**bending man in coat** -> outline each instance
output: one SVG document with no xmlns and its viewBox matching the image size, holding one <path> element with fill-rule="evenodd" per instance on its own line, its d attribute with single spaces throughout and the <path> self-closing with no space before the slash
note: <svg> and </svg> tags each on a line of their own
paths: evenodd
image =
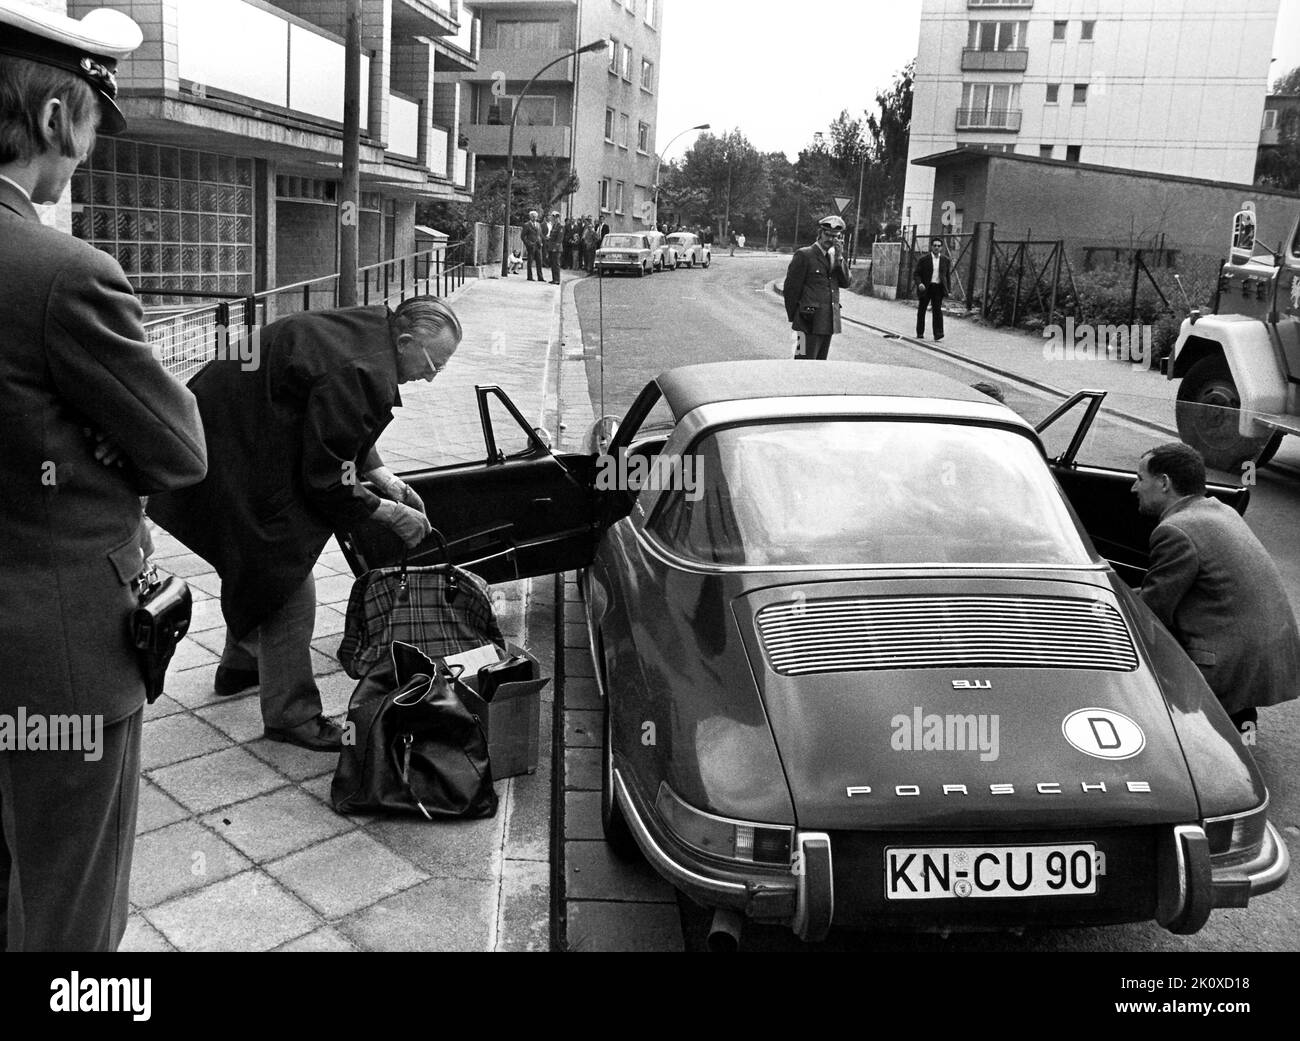
<svg viewBox="0 0 1300 1041">
<path fill-rule="evenodd" d="M 783 286 L 783 294 L 788 318 L 801 341 L 802 351 L 796 348 L 795 357 L 819 361 L 827 358 L 832 335 L 841 331 L 839 289 L 848 287 L 849 279 L 842 254 L 845 223 L 840 217 L 831 215 L 819 222 L 818 236 L 814 244 L 796 251 L 788 268 Z"/>
<path fill-rule="evenodd" d="M 97 25 L 36 9 L 0 5 L 0 430 L 0 663 L 0 783 L 0 951 L 113 951 L 125 930 L 137 810 L 145 682 L 127 631 L 146 557 L 152 548 L 139 496 L 199 481 L 207 468 L 202 430 L 195 398 L 159 363 L 146 339 L 142 309 L 117 261 L 107 253 L 41 222 L 34 204 L 56 203 L 99 134 L 117 134 L 126 126 L 114 100 L 113 70 L 141 41 L 141 30 L 121 12 L 100 11 Z M 49 721 L 46 746 L 15 747 L 14 719 Z"/>
<path fill-rule="evenodd" d="M 394 313 L 381 306 L 295 314 L 261 329 L 259 365 L 250 369 L 236 359 L 211 362 L 190 382 L 204 420 L 211 462 L 207 479 L 196 487 L 150 499 L 149 515 L 216 568 L 222 580 L 222 608 L 228 632 L 215 686 L 217 695 L 232 695 L 259 683 L 266 737 L 314 749 L 339 749 L 341 728 L 324 717 L 310 654 L 316 604 L 313 568 L 331 534 L 372 518 L 388 526 L 409 548 L 418 545 L 431 530 L 418 496 L 384 467 L 373 447 L 400 402 L 398 384 L 417 379 L 432 380 L 455 352 L 462 328 L 450 308 L 435 298 L 419 297 L 404 301 Z M 375 482 L 381 495 L 363 487 L 362 478 Z"/>
<path fill-rule="evenodd" d="M 1140 592 L 1143 600 L 1165 624 L 1198 667 L 1238 729 L 1250 734 L 1255 728 L 1258 708 L 1296 698 L 1300 673 L 1300 636 L 1276 563 L 1235 510 L 1206 494 L 1204 462 L 1198 452 L 1181 442 L 1156 447 L 1141 458 L 1133 490 L 1141 513 L 1160 518 L 1150 540 L 1150 567 Z"/>
</svg>

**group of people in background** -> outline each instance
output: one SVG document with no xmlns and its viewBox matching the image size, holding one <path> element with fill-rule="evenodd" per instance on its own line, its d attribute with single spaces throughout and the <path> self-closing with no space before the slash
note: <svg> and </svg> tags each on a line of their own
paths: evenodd
<svg viewBox="0 0 1300 1041">
<path fill-rule="evenodd" d="M 613 230 L 603 218 L 598 221 L 590 214 L 577 218 L 562 219 L 559 210 L 552 210 L 544 221 L 539 210 L 529 210 L 528 220 L 521 227 L 522 253 L 513 249 L 509 269 L 512 274 L 526 269 L 528 281 L 546 282 L 543 269 L 549 267 L 551 284 L 560 284 L 560 270 L 579 270 L 594 274 L 596 253 L 604 239 Z M 713 230 L 698 226 L 691 228 L 678 224 L 674 226 L 664 222 L 657 227 L 665 235 L 677 232 L 694 232 L 703 244 L 712 245 Z"/>
</svg>

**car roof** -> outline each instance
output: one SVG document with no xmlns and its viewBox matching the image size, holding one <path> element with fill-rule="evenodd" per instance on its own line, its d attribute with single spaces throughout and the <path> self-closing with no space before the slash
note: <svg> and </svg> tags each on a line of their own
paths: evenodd
<svg viewBox="0 0 1300 1041">
<path fill-rule="evenodd" d="M 655 379 L 676 421 L 699 407 L 722 402 L 810 396 L 868 396 L 937 399 L 996 405 L 995 400 L 956 380 L 922 369 L 855 362 L 787 360 L 751 360 L 704 363 L 670 369 Z"/>
</svg>

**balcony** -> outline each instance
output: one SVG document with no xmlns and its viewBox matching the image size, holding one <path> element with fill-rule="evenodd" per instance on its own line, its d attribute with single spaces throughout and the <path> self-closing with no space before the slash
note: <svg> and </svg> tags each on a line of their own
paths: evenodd
<svg viewBox="0 0 1300 1041">
<path fill-rule="evenodd" d="M 448 160 L 450 136 L 450 132 L 447 128 L 431 123 L 429 130 L 429 144 L 428 167 L 434 176 L 447 180 L 449 176 Z"/>
<path fill-rule="evenodd" d="M 968 0 L 967 7 L 972 10 L 1005 9 L 1028 9 L 1033 7 L 1033 0 Z"/>
<path fill-rule="evenodd" d="M 1259 142 L 1259 146 L 1264 147 L 1269 147 L 1278 145 L 1280 140 L 1278 127 L 1274 126 L 1265 128 L 1261 130 Z"/>
<path fill-rule="evenodd" d="M 344 47 L 342 39 L 244 0 L 177 0 L 177 66 L 179 78 L 201 86 L 206 94 L 226 94 L 339 124 L 343 123 Z M 361 55 L 362 113 L 368 111 L 369 55 Z"/>
<path fill-rule="evenodd" d="M 956 114 L 956 130 L 973 130 L 1018 132 L 1020 129 L 1022 109 L 976 109 L 958 108 Z"/>
<path fill-rule="evenodd" d="M 569 52 L 573 48 L 562 48 L 538 50 L 527 50 L 511 48 L 481 48 L 478 56 L 479 66 L 476 72 L 466 77 L 467 80 L 490 82 L 500 73 L 504 73 L 508 83 L 525 83 L 541 68 Z M 551 68 L 539 79 L 539 83 L 573 83 L 573 61 L 569 60 Z"/>
<path fill-rule="evenodd" d="M 537 155 L 570 156 L 571 128 L 567 126 L 532 126 L 518 125 L 515 131 L 515 156 L 528 156 L 532 151 L 535 142 Z M 470 150 L 481 156 L 491 156 L 506 157 L 508 149 L 509 125 L 472 124 L 462 126 L 462 130 L 468 139 Z"/>
<path fill-rule="evenodd" d="M 392 28 L 395 39 L 425 36 L 454 36 L 458 30 L 458 22 L 452 13 L 451 0 L 395 0 L 392 6 Z"/>
<path fill-rule="evenodd" d="M 421 107 L 418 103 L 402 96 L 390 92 L 387 143 L 387 151 L 395 155 L 415 159 L 419 157 L 418 143 Z"/>
<path fill-rule="evenodd" d="M 469 150 L 457 148 L 455 155 L 453 178 L 453 183 L 456 187 L 467 188 L 472 192 L 472 186 L 470 182 Z"/>
<path fill-rule="evenodd" d="M 1023 72 L 1027 68 L 1028 56 L 1027 49 L 1022 48 L 996 51 L 989 51 L 970 48 L 963 48 L 961 67 L 963 71 L 1002 71 Z"/>
</svg>

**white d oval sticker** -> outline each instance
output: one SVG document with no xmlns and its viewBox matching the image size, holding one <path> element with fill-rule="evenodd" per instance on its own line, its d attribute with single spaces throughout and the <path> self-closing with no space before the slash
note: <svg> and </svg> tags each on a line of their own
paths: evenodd
<svg viewBox="0 0 1300 1041">
<path fill-rule="evenodd" d="M 1062 726 L 1063 735 L 1074 748 L 1090 756 L 1110 760 L 1127 759 L 1137 754 L 1145 747 L 1145 735 L 1139 726 L 1127 716 L 1112 710 L 1101 708 L 1086 708 L 1074 711 L 1064 719 Z"/>
</svg>

